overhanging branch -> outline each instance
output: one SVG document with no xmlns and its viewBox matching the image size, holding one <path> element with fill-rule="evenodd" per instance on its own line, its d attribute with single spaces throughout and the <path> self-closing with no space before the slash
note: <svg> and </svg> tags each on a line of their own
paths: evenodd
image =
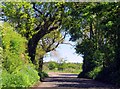
<svg viewBox="0 0 120 89">
<path fill-rule="evenodd" d="M 61 43 L 62 44 L 70 45 L 71 46 L 76 46 L 70 43 L 63 43 L 65 42 Z"/>
<path fill-rule="evenodd" d="M 42 16 L 43 13 L 35 7 L 35 2 L 32 3 L 33 5 L 34 10 L 41 14 Z"/>
</svg>

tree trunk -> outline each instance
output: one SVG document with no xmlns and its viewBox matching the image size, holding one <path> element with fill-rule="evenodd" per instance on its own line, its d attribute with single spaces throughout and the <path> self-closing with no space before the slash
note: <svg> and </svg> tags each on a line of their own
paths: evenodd
<svg viewBox="0 0 120 89">
<path fill-rule="evenodd" d="M 28 50 L 29 56 L 33 64 L 35 64 L 36 63 L 35 58 L 36 50 L 39 40 L 46 34 L 40 34 L 40 32 L 39 32 L 33 36 L 29 41 L 28 39 Z"/>
<path fill-rule="evenodd" d="M 116 54 L 116 70 L 120 70 L 120 28 L 119 30 L 120 25 L 118 25 L 117 32 L 117 41 Z"/>
<path fill-rule="evenodd" d="M 30 58 L 33 64 L 35 64 L 35 57 L 36 51 L 37 43 L 34 42 L 34 40 L 30 39 L 28 43 L 28 50 L 29 56 L 32 58 Z"/>
<path fill-rule="evenodd" d="M 43 58 L 42 56 L 39 60 L 39 66 L 38 71 L 41 72 L 42 72 L 43 66 Z"/>
<path fill-rule="evenodd" d="M 93 32 L 92 21 L 90 23 L 90 38 L 91 40 L 93 36 Z"/>
<path fill-rule="evenodd" d="M 49 24 L 47 23 L 49 22 L 45 22 L 45 23 L 42 29 L 41 27 L 40 29 L 39 25 L 36 29 L 36 30 L 39 29 L 39 31 L 35 34 L 34 34 L 30 40 L 28 42 L 28 51 L 29 55 L 31 58 L 32 63 L 35 64 L 35 57 L 37 45 L 40 39 L 46 35 L 47 34 L 51 32 L 52 31 L 56 30 L 58 27 L 59 26 L 54 26 L 49 29 L 48 30 L 49 26 L 53 23 Z M 54 21 L 54 20 L 53 19 L 53 21 Z"/>
</svg>

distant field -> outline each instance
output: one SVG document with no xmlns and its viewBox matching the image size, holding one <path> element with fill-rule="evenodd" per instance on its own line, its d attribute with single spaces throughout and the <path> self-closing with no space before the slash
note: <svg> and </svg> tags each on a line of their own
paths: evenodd
<svg viewBox="0 0 120 89">
<path fill-rule="evenodd" d="M 80 73 L 82 70 L 82 63 L 59 63 L 52 61 L 48 62 L 45 62 L 43 66 L 43 71 L 48 72 L 57 72 L 70 73 Z"/>
</svg>

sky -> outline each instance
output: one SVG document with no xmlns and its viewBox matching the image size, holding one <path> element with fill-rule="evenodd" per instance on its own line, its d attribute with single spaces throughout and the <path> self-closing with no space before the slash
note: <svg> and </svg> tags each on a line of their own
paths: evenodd
<svg viewBox="0 0 120 89">
<path fill-rule="evenodd" d="M 71 44 L 74 45 L 76 43 L 74 42 L 69 41 L 69 37 L 66 37 L 65 39 L 65 43 L 71 43 L 70 44 L 60 44 L 58 47 L 57 49 L 56 47 L 56 50 L 49 53 L 45 56 L 44 61 L 44 62 L 53 61 L 59 62 L 61 58 L 62 59 L 66 60 L 66 62 L 78 63 L 82 63 L 83 61 L 82 55 L 79 54 L 79 55 L 75 53 L 75 51 L 74 47 L 70 45 Z"/>
</svg>

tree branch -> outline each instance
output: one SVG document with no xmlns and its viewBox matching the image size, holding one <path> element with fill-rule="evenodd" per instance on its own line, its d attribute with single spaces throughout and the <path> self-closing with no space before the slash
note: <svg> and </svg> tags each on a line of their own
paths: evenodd
<svg viewBox="0 0 120 89">
<path fill-rule="evenodd" d="M 36 8 L 35 6 L 35 2 L 32 3 L 33 5 L 34 10 L 38 12 L 42 15 L 43 13 Z"/>
<path fill-rule="evenodd" d="M 70 43 L 60 43 L 63 44 L 69 45 L 72 46 L 76 46 Z"/>
<path fill-rule="evenodd" d="M 56 47 L 54 47 L 51 49 L 50 50 L 51 46 L 55 43 L 53 40 L 52 44 L 50 44 L 48 48 L 47 47 L 46 52 L 49 52 L 56 49 L 59 45 L 60 44 L 62 44 L 64 39 L 65 39 L 65 38 L 67 34 L 67 33 L 66 31 L 63 37 L 64 38 L 61 38 L 55 46 Z M 55 39 L 55 38 L 54 37 L 54 39 Z"/>
</svg>

